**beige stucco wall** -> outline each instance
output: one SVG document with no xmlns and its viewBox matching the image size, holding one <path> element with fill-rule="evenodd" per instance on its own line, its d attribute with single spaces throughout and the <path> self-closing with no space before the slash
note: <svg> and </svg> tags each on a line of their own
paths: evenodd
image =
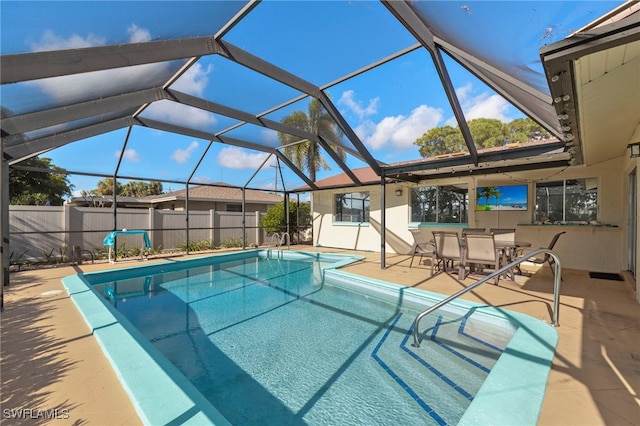
<svg viewBox="0 0 640 426">
<path fill-rule="evenodd" d="M 470 206 L 475 206 L 475 186 L 525 184 L 529 185 L 529 208 L 526 212 L 496 211 L 477 212 L 470 208 L 468 225 L 427 225 L 420 228 L 429 239 L 433 230 L 456 230 L 460 232 L 463 227 L 516 228 L 517 239 L 530 242 L 533 248 L 547 246 L 555 232 L 566 231 L 555 247 L 564 267 L 601 272 L 618 272 L 628 269 L 627 227 L 628 217 L 628 174 L 635 163 L 624 157 L 620 157 L 591 167 L 578 166 L 565 168 L 435 180 L 425 182 L 420 185 L 444 185 L 452 182 L 469 184 Z M 573 226 L 548 225 L 532 226 L 535 208 L 535 182 L 568 179 L 574 178 L 597 178 L 599 199 L 599 222 L 617 227 Z M 381 185 L 374 185 L 356 190 L 369 190 L 371 197 L 370 224 L 338 224 L 333 221 L 335 193 L 351 192 L 350 189 L 318 191 L 313 193 L 314 229 L 314 243 L 322 246 L 362 250 L 381 251 L 380 223 L 381 219 Z M 390 253 L 411 253 L 413 240 L 409 231 L 410 222 L 409 200 L 411 184 L 386 184 L 386 251 Z M 402 196 L 395 196 L 396 189 L 402 189 Z"/>
</svg>

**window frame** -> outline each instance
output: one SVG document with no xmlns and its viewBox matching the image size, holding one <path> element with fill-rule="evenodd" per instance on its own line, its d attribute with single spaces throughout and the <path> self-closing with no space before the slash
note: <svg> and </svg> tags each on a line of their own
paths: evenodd
<svg viewBox="0 0 640 426">
<path fill-rule="evenodd" d="M 469 185 L 465 183 L 463 188 L 458 188 L 458 192 L 450 189 L 454 185 L 430 185 L 418 186 L 411 188 L 410 194 L 409 207 L 410 223 L 420 225 L 428 225 L 449 226 L 464 225 L 468 223 L 469 217 L 470 194 Z M 422 203 L 418 202 L 414 202 L 414 198 L 421 189 L 435 190 L 435 209 L 434 207 L 435 221 L 414 220 L 414 207 Z M 440 199 L 444 191 L 456 194 L 463 194 L 463 198 L 458 204 L 458 213 L 460 217 L 458 221 L 454 222 L 450 221 L 441 221 Z M 421 210 L 420 214 L 422 219 L 426 218 L 424 210 L 420 205 Z M 452 218 L 452 215 L 447 216 Z"/>
<path fill-rule="evenodd" d="M 231 212 L 242 213 L 242 204 L 231 203 L 227 203 L 226 206 L 226 212 Z M 238 209 L 239 207 L 239 211 Z"/>
<path fill-rule="evenodd" d="M 337 193 L 333 194 L 333 224 L 369 224 L 370 219 L 371 201 L 371 195 L 370 191 L 353 191 L 355 192 Z M 358 221 L 350 220 L 343 220 L 344 216 L 348 214 L 343 212 L 343 207 L 342 206 L 345 199 L 350 201 L 350 208 L 354 210 L 353 203 L 354 200 L 361 201 L 362 205 L 361 214 L 357 215 L 363 220 Z M 362 196 L 362 198 L 358 197 L 353 197 L 354 194 L 367 194 Z M 353 219 L 354 214 L 349 214 L 350 218 Z"/>
<path fill-rule="evenodd" d="M 535 182 L 534 195 L 535 199 L 534 212 L 535 223 L 546 222 L 545 217 L 553 223 L 582 223 L 594 221 L 599 221 L 600 209 L 600 193 L 599 189 L 600 179 L 597 177 L 581 177 L 575 178 L 560 179 L 551 181 L 543 181 Z M 582 194 L 594 191 L 588 189 L 587 184 L 589 180 L 596 180 L 595 191 L 595 200 L 590 200 L 595 206 L 586 205 L 585 210 L 595 210 L 595 218 L 591 216 L 588 217 L 576 218 L 569 220 L 567 218 L 567 205 L 568 199 L 577 193 L 566 190 L 578 185 L 570 183 L 582 181 L 584 182 Z M 560 219 L 553 219 L 550 212 L 552 203 L 547 200 L 547 209 L 541 213 L 539 209 L 539 196 L 538 189 L 546 187 L 561 187 L 561 203 L 562 213 Z M 551 194 L 546 196 L 550 198 Z M 555 211 L 553 214 L 557 214 Z"/>
</svg>

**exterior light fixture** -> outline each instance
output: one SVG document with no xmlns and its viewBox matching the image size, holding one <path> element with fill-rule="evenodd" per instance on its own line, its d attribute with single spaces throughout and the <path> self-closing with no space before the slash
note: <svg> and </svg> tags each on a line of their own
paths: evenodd
<svg viewBox="0 0 640 426">
<path fill-rule="evenodd" d="M 640 157 L 640 142 L 636 143 L 630 144 L 628 146 L 630 149 L 630 158 L 633 158 Z"/>
<path fill-rule="evenodd" d="M 403 192 L 402 189 L 396 189 L 395 194 L 397 196 L 401 196 Z"/>
</svg>

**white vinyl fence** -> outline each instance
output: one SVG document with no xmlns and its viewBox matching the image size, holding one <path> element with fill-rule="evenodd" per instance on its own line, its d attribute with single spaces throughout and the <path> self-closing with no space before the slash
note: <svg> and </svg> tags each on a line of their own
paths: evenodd
<svg viewBox="0 0 640 426">
<path fill-rule="evenodd" d="M 188 219 L 189 229 L 186 229 L 186 212 L 167 210 L 118 208 L 116 216 L 112 209 L 88 207 L 53 206 L 17 206 L 11 205 L 9 211 L 10 237 L 10 249 L 13 259 L 20 257 L 24 260 L 45 260 L 50 256 L 59 258 L 61 254 L 71 256 L 71 247 L 75 246 L 85 250 L 95 251 L 102 248 L 105 236 L 115 229 L 144 230 L 148 231 L 153 249 L 172 249 L 185 246 L 187 239 L 191 242 L 209 241 L 212 246 L 220 246 L 230 242 L 242 244 L 243 232 L 242 225 L 243 213 L 210 210 L 206 211 L 190 211 Z M 258 212 L 246 212 L 245 217 L 245 236 L 247 246 L 262 245 L 267 239 L 267 235 L 258 226 L 260 218 L 264 213 Z M 140 235 L 118 235 L 117 247 L 142 247 Z"/>
</svg>

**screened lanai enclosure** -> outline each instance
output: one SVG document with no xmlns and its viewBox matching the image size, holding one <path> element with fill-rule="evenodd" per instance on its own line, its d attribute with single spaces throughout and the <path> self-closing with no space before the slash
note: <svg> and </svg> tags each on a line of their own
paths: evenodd
<svg viewBox="0 0 640 426">
<path fill-rule="evenodd" d="M 75 2 L 3 1 L 1 6 L 2 207 L 3 283 L 8 284 L 11 244 L 30 234 L 60 238 L 67 244 L 85 234 L 99 236 L 125 227 L 176 234 L 171 238 L 184 243 L 207 236 L 218 227 L 210 212 L 234 204 L 232 211 L 243 214 L 239 224 L 233 225 L 242 240 L 250 233 L 252 243 L 264 243 L 254 211 L 247 209 L 247 191 L 267 192 L 298 203 L 312 203 L 312 192 L 330 187 L 362 185 L 357 170 L 368 169 L 382 186 L 393 181 L 422 182 L 442 176 L 577 166 L 604 152 L 589 151 L 589 130 L 579 109 L 576 60 L 638 39 L 638 12 L 634 2 L 606 1 L 501 2 L 485 1 L 193 1 Z M 9 169 L 64 175 L 72 186 L 72 197 L 87 197 L 100 181 L 111 180 L 114 187 L 131 182 L 162 182 L 164 193 L 183 192 L 181 209 L 165 208 L 177 216 L 165 227 L 150 210 L 165 210 L 157 204 L 136 200 L 146 218 L 129 226 L 120 215 L 129 214 L 117 191 L 103 207 L 100 225 L 71 231 L 59 224 L 76 220 L 68 211 L 52 222 L 41 220 L 13 225 L 9 218 Z M 236 196 L 216 199 L 223 207 L 194 205 L 214 201 L 189 197 L 193 190 L 204 187 L 236 189 Z M 637 127 L 636 108 L 620 108 L 611 134 Z M 509 123 L 498 138 L 478 138 L 474 123 Z M 56 171 L 24 165 L 35 156 L 51 159 Z M 345 174 L 348 182 L 328 183 L 335 174 Z M 535 133 L 522 124 L 524 118 L 534 123 Z M 201 209 L 206 218 L 193 225 Z M 625 142 L 611 151 L 626 150 Z"/>
</svg>

